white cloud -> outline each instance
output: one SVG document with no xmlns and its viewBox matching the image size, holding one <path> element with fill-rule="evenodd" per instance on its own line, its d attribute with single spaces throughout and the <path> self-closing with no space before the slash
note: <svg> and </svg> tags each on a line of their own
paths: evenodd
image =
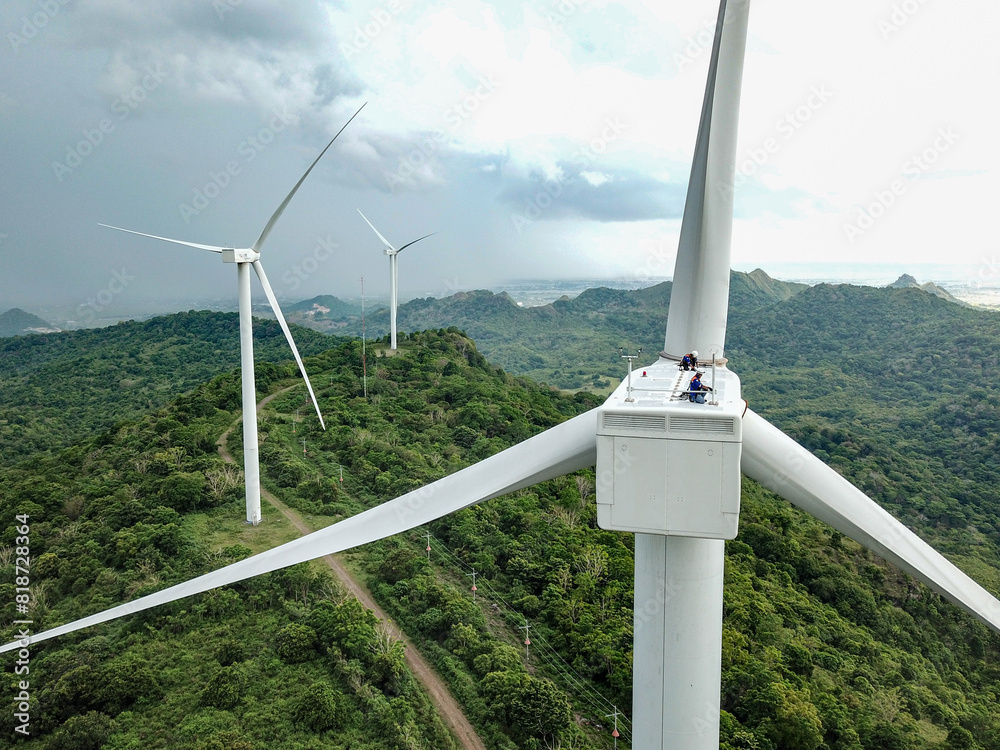
<svg viewBox="0 0 1000 750">
<path fill-rule="evenodd" d="M 603 184 L 611 181 L 612 177 L 609 175 L 601 172 L 591 171 L 581 171 L 580 176 L 584 178 L 591 186 L 598 187 Z"/>
</svg>

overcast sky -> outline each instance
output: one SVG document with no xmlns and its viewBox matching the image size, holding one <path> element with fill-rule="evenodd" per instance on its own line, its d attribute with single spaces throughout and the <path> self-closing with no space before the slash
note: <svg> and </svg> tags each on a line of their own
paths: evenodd
<svg viewBox="0 0 1000 750">
<path fill-rule="evenodd" d="M 282 3 L 260 0 L 5 0 L 0 8 L 0 308 L 114 298 L 114 303 L 235 296 L 235 274 L 218 256 L 106 230 L 100 222 L 201 243 L 248 246 L 315 155 L 362 103 L 369 102 L 308 178 L 272 235 L 262 257 L 279 298 L 299 299 L 323 292 L 355 298 L 362 274 L 370 294 L 388 294 L 388 264 L 357 208 L 398 245 L 434 230 L 439 234 L 405 251 L 400 260 L 401 298 L 489 286 L 520 277 L 670 276 L 717 10 L 716 0 L 488 3 L 481 0 Z M 836 3 L 753 0 L 742 106 L 733 259 L 741 269 L 795 261 L 958 264 L 972 272 L 996 254 L 1000 55 L 1000 5 L 984 0 L 842 0 Z"/>
</svg>

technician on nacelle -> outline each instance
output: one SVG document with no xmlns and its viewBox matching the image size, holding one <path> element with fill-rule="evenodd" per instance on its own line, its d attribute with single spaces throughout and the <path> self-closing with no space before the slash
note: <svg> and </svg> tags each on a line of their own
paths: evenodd
<svg viewBox="0 0 1000 750">
<path fill-rule="evenodd" d="M 690 381 L 689 392 L 689 398 L 691 402 L 702 404 L 706 402 L 704 392 L 713 391 L 713 388 L 704 385 L 701 381 L 701 376 L 705 373 L 697 371 Z"/>
</svg>

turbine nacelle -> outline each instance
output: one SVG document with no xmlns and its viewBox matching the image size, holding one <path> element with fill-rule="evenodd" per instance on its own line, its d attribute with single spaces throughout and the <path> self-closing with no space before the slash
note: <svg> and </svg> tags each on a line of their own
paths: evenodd
<svg viewBox="0 0 1000 750">
<path fill-rule="evenodd" d="M 260 253 L 251 248 L 245 248 L 241 249 L 223 249 L 221 254 L 224 263 L 254 263 L 260 259 Z"/>
<path fill-rule="evenodd" d="M 740 506 L 742 435 L 742 415 L 746 408 L 738 376 L 724 367 L 714 367 L 703 383 L 713 390 L 700 392 L 706 403 L 690 401 L 692 372 L 680 370 L 674 362 L 661 359 L 628 384 L 623 382 L 597 411 L 597 478 L 596 497 L 599 527 L 609 530 L 708 539 L 733 539 L 737 536 Z"/>
</svg>

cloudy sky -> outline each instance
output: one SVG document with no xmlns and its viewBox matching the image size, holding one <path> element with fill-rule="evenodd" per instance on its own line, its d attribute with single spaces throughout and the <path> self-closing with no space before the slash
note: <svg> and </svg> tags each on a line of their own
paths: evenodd
<svg viewBox="0 0 1000 750">
<path fill-rule="evenodd" d="M 397 245 L 434 230 L 439 233 L 401 255 L 401 296 L 405 299 L 527 278 L 666 277 L 671 271 L 717 7 L 716 0 L 543 0 L 518 3 L 401 0 L 279 3 L 269 0 L 4 0 L 0 16 L 0 308 L 103 299 L 112 304 L 235 297 L 235 274 L 215 256 L 100 228 L 98 221 L 200 243 L 248 246 L 307 165 L 359 106 L 367 104 L 305 183 L 269 240 L 263 259 L 279 297 L 298 300 L 321 292 L 356 297 L 362 274 L 372 295 L 387 294 L 387 263 L 359 208 Z M 899 264 L 949 263 L 973 273 L 996 254 L 1000 55 L 1000 5 L 986 0 L 846 0 L 836 3 L 753 0 L 741 120 L 733 258 L 736 268 L 775 267 L 792 261 Z"/>
</svg>

